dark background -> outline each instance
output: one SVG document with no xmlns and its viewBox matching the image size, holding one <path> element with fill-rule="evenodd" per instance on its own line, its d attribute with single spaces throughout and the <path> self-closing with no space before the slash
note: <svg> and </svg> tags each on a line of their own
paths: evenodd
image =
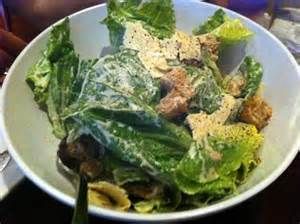
<svg viewBox="0 0 300 224">
<path fill-rule="evenodd" d="M 300 224 L 300 153 L 289 168 L 277 180 L 261 193 L 241 204 L 235 207 L 214 215 L 192 221 L 189 223 L 212 224 L 226 223 L 235 224 Z M 70 223 L 72 212 L 71 208 L 52 198 L 35 186 L 26 178 L 4 201 L 0 202 L 0 224 L 33 224 L 37 223 L 46 224 L 66 224 Z M 90 224 L 103 223 L 114 223 L 114 222 L 90 216 Z"/>
</svg>

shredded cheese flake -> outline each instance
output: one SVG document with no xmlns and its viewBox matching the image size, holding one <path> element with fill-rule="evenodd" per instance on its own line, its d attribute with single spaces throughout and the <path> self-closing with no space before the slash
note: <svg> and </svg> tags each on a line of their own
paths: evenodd
<svg viewBox="0 0 300 224">
<path fill-rule="evenodd" d="M 191 114 L 187 116 L 187 122 L 189 125 L 192 131 L 194 140 L 200 140 L 208 134 L 211 133 L 218 128 L 223 125 L 230 115 L 234 107 L 236 102 L 235 98 L 228 94 L 226 94 L 223 98 L 221 107 L 216 111 L 210 115 L 205 113 L 206 112 L 202 112 L 195 114 Z"/>
<path fill-rule="evenodd" d="M 125 28 L 126 26 L 123 43 L 126 48 L 137 50 L 139 52 L 138 55 L 144 65 L 154 78 L 158 78 L 163 76 L 164 72 L 169 70 L 170 68 L 167 63 L 167 59 L 176 59 L 178 55 L 180 60 L 187 59 L 200 59 L 201 55 L 200 44 L 198 38 L 191 36 L 180 31 L 176 31 L 174 35 L 170 38 L 161 40 L 153 36 L 146 30 L 145 30 L 140 22 L 127 22 Z"/>
</svg>

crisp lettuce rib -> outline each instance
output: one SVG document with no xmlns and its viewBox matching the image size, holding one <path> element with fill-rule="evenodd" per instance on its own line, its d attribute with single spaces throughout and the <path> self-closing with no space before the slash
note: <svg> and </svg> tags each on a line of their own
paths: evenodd
<svg viewBox="0 0 300 224">
<path fill-rule="evenodd" d="M 244 60 L 239 69 L 242 74 L 245 78 L 246 82 L 246 84 L 242 91 L 241 96 L 247 98 L 253 96 L 257 91 L 260 85 L 262 79 L 263 73 L 263 69 L 260 63 L 259 63 L 253 58 L 249 56 L 247 56 Z"/>
</svg>

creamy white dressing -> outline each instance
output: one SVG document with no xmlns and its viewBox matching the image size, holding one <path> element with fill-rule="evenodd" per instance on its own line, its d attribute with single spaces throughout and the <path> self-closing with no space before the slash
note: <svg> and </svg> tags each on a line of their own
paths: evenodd
<svg viewBox="0 0 300 224">
<path fill-rule="evenodd" d="M 160 172 L 151 164 L 146 160 L 148 159 L 145 159 L 143 154 L 139 152 L 139 153 L 136 154 L 137 158 L 139 158 L 141 161 L 140 167 L 148 168 L 147 169 L 148 173 L 150 173 L 150 175 L 156 176 L 160 175 Z"/>
<path fill-rule="evenodd" d="M 167 71 L 171 68 L 170 67 L 167 62 L 167 61 L 162 55 L 154 54 L 152 53 L 154 52 L 140 52 L 139 51 L 138 56 L 145 67 L 150 73 L 153 78 L 158 78 L 162 77 L 164 73 L 162 72 Z"/>
<path fill-rule="evenodd" d="M 207 181 L 211 181 L 215 179 L 219 176 L 213 167 L 210 167 L 207 171 L 206 165 L 206 161 L 201 154 L 202 166 L 202 171 L 199 175 L 199 180 L 203 180 L 203 179 Z M 207 138 L 203 138 L 202 141 L 203 146 L 207 152 L 211 151 L 215 151 L 211 146 L 209 143 Z"/>
<path fill-rule="evenodd" d="M 100 124 L 96 122 L 92 124 L 96 129 L 101 130 L 103 131 L 101 133 L 104 138 L 105 142 L 102 142 L 103 145 L 109 145 L 113 142 L 111 142 L 112 136 L 104 127 L 103 129 L 103 125 Z M 108 127 L 111 126 L 111 122 L 109 121 L 104 124 Z M 94 136 L 94 138 L 100 141 L 102 140 L 97 137 L 99 136 Z M 91 134 L 93 135 L 92 132 Z"/>
</svg>

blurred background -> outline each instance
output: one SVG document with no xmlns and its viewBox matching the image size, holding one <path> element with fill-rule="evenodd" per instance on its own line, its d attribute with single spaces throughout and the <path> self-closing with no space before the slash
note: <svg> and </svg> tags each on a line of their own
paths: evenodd
<svg viewBox="0 0 300 224">
<path fill-rule="evenodd" d="M 92 6 L 106 1 L 103 0 L 17 0 L 0 0 L 0 84 L 4 78 L 4 74 L 15 58 L 18 54 L 26 45 L 32 39 L 45 28 L 59 19 L 65 16 L 87 7 Z M 300 0 L 207 0 L 207 2 L 225 7 L 231 9 L 252 19 L 266 28 L 276 35 L 289 49 L 300 63 Z"/>
</svg>

